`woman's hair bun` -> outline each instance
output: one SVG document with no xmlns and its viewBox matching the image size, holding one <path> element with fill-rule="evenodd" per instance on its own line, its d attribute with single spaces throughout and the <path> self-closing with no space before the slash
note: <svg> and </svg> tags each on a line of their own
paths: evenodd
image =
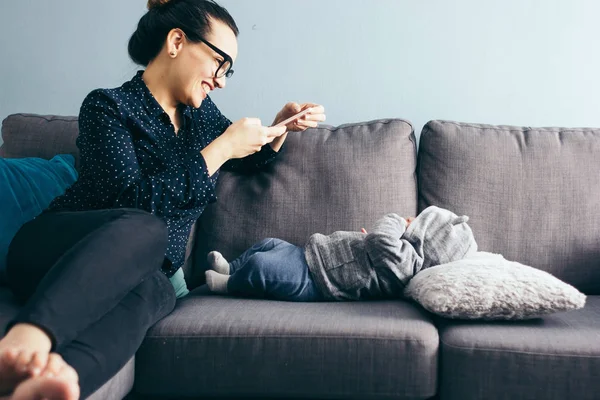
<svg viewBox="0 0 600 400">
<path fill-rule="evenodd" d="M 148 0 L 147 6 L 148 10 L 150 10 L 161 6 L 169 2 L 171 0 Z"/>
</svg>

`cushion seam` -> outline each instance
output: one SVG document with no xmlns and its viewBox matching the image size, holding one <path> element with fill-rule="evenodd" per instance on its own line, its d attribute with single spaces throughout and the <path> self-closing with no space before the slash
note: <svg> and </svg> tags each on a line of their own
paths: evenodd
<svg viewBox="0 0 600 400">
<path fill-rule="evenodd" d="M 443 120 L 434 120 L 433 122 L 437 122 L 441 124 L 451 124 L 460 127 L 468 127 L 477 128 L 483 130 L 490 130 L 510 132 L 515 132 L 538 131 L 557 133 L 563 132 L 600 133 L 600 129 L 588 127 L 576 128 L 568 128 L 564 129 L 560 127 L 555 127 L 554 129 L 547 127 L 530 127 L 522 126 L 524 127 L 515 126 L 510 128 L 506 127 L 504 128 L 498 125 L 477 124 Z"/>
<path fill-rule="evenodd" d="M 597 356 L 593 355 L 566 354 L 547 353 L 530 351 L 525 351 L 504 349 L 482 348 L 477 348 L 461 346 L 454 345 L 444 342 L 440 337 L 440 348 L 442 351 L 444 346 L 454 349 L 467 350 L 478 352 L 486 352 L 509 353 L 517 354 L 536 355 L 542 356 L 565 357 L 592 358 L 600 358 L 600 355 Z"/>
<path fill-rule="evenodd" d="M 354 339 L 363 340 L 371 340 L 413 342 L 427 343 L 421 340 L 417 339 L 385 338 L 383 338 L 364 336 L 355 337 L 341 336 L 333 336 L 311 335 L 302 336 L 292 335 L 258 335 L 254 336 L 248 335 L 233 335 L 235 336 L 227 335 L 180 335 L 173 336 L 157 335 L 158 336 L 151 335 L 147 335 L 144 339 L 199 339 L 214 338 L 245 339 L 277 339 L 281 338 L 304 339 L 337 339 L 356 340 Z"/>
</svg>

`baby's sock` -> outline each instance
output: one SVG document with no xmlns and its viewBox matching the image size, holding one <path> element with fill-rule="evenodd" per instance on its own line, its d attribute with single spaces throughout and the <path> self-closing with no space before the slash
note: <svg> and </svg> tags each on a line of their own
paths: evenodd
<svg viewBox="0 0 600 400">
<path fill-rule="evenodd" d="M 211 291 L 216 293 L 227 294 L 227 284 L 230 277 L 229 275 L 221 274 L 213 270 L 207 270 L 205 273 L 206 281 L 208 286 Z"/>
<path fill-rule="evenodd" d="M 219 273 L 219 274 L 230 275 L 230 268 L 229 264 L 225 258 L 224 258 L 220 252 L 216 251 L 212 251 L 208 253 L 207 258 L 210 268 L 215 271 Z"/>
</svg>

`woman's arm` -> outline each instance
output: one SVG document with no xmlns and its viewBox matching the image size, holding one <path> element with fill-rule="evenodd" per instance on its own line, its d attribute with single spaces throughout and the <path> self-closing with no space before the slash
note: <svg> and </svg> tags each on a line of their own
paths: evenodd
<svg viewBox="0 0 600 400">
<path fill-rule="evenodd" d="M 211 175 L 218 169 L 238 172 L 243 173 L 251 173 L 259 170 L 274 160 L 278 153 L 273 149 L 272 144 L 279 138 L 275 138 L 269 145 L 265 144 L 254 153 L 242 158 L 231 158 L 231 150 L 224 133 L 233 125 L 231 121 L 223 115 L 208 96 L 204 101 L 207 108 L 207 113 L 213 111 L 217 116 L 217 123 L 216 130 L 218 134 L 214 140 L 201 151 L 207 161 Z M 240 124 L 241 120 L 235 123 Z"/>
</svg>

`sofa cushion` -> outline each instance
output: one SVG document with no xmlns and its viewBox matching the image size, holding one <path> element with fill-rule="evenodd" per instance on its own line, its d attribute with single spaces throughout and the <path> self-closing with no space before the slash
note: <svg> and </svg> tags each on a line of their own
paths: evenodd
<svg viewBox="0 0 600 400">
<path fill-rule="evenodd" d="M 506 260 L 500 255 L 483 252 L 478 252 L 464 259 L 422 270 L 407 285 L 404 292 L 406 296 L 415 300 L 427 310 L 443 317 L 458 319 L 507 320 L 530 319 L 548 314 L 582 308 L 585 304 L 585 296 L 570 285 L 561 281 L 548 273 L 519 263 Z"/>
<path fill-rule="evenodd" d="M 187 271 L 188 286 L 194 287 L 203 282 L 206 266 L 206 253 L 218 249 L 227 259 L 233 259 L 253 244 L 266 237 L 276 237 L 297 245 L 303 245 L 310 235 L 317 232 L 327 234 L 340 230 L 360 231 L 361 227 L 368 227 L 385 214 L 391 212 L 407 216 L 416 215 L 416 145 L 412 126 L 404 120 L 391 119 L 343 125 L 339 127 L 323 126 L 296 133 L 290 132 L 278 158 L 263 171 L 251 176 L 222 171 L 216 189 L 218 200 L 207 207 L 196 225 L 196 237 L 193 255 L 193 274 Z"/>
<path fill-rule="evenodd" d="M 134 358 L 132 357 L 126 365 L 111 379 L 89 397 L 88 400 L 119 400 L 124 398 L 130 392 L 133 387 L 134 373 Z M 0 287 L 0 332 L 4 333 L 7 326 L 11 319 L 15 317 L 20 307 L 14 298 L 10 290 L 4 287 Z"/>
<path fill-rule="evenodd" d="M 470 124 L 445 121 L 429 121 L 424 128 L 420 140 L 418 168 L 419 186 L 419 210 L 434 204 L 468 216 L 480 250 L 501 254 L 506 258 L 546 271 L 587 294 L 600 294 L 600 156 L 600 129 L 534 128 Z"/>
<path fill-rule="evenodd" d="M 59 154 L 72 154 L 75 158 L 77 167 L 79 163 L 79 152 L 75 143 L 78 132 L 78 118 L 70 116 L 40 115 L 34 114 L 13 114 L 5 118 L 2 123 L 2 133 L 3 143 L 0 149 L 0 157 L 11 158 L 36 157 L 49 159 Z"/>
<path fill-rule="evenodd" d="M 175 311 L 150 329 L 136 356 L 135 392 L 142 394 L 203 397 L 242 396 L 295 398 L 416 399 L 430 398 L 436 393 L 438 335 L 437 330 L 425 312 L 403 301 L 305 303 L 245 299 L 214 295 L 200 295 L 201 287 L 179 301 Z"/>
<path fill-rule="evenodd" d="M 541 319 L 524 321 L 483 322 L 439 320 L 441 354 L 440 391 L 446 400 L 473 400 L 528 399 L 560 400 L 569 399 L 588 400 L 597 399 L 600 392 L 600 381 L 597 376 L 600 369 L 600 296 L 589 296 L 584 309 L 546 316 Z"/>
<path fill-rule="evenodd" d="M 30 157 L 18 159 L 8 159 L 0 158 L 0 213 L 1 217 L 0 222 L 0 283 L 2 283 L 6 265 L 6 258 L 11 241 L 22 225 L 39 215 L 50 203 L 55 197 L 61 195 L 77 178 L 77 173 L 74 168 L 74 158 L 70 155 L 57 155 L 48 161 L 37 157 Z"/>
</svg>

